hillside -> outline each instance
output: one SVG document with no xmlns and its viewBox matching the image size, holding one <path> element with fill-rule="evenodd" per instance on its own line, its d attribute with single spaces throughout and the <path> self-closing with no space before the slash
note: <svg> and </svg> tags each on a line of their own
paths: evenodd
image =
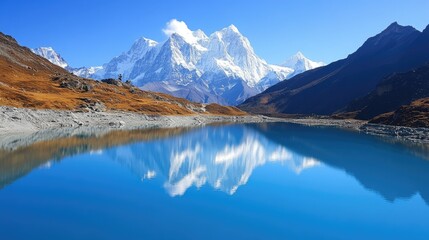
<svg viewBox="0 0 429 240">
<path fill-rule="evenodd" d="M 114 110 L 129 111 L 147 114 L 174 115 L 206 114 L 225 115 L 245 115 L 246 113 L 233 107 L 214 106 L 193 103 L 187 100 L 165 94 L 143 91 L 129 84 L 117 81 L 112 79 L 104 82 L 78 77 L 51 63 L 47 60 L 35 54 L 27 48 L 19 45 L 16 40 L 0 32 L 0 106 L 10 106 L 22 108 L 79 110 L 86 111 L 92 110 L 97 111 Z"/>
<path fill-rule="evenodd" d="M 401 126 L 416 127 L 422 127 L 429 128 L 429 98 L 418 99 L 418 100 L 414 101 L 410 104 L 402 106 L 398 109 L 396 111 L 383 114 L 376 117 L 369 122 L 371 123 L 376 123 L 380 124 Z"/>
<path fill-rule="evenodd" d="M 404 73 L 393 74 L 385 79 L 370 93 L 364 97 L 352 102 L 347 109 L 346 112 L 354 112 L 357 119 L 370 119 L 378 115 L 396 110 L 403 105 L 408 105 L 412 102 L 419 99 L 429 97 L 429 64 Z"/>
<path fill-rule="evenodd" d="M 386 77 L 396 72 L 404 72 L 423 65 L 429 61 L 429 25 L 422 33 L 410 26 L 403 26 L 393 23 L 382 32 L 370 38 L 355 52 L 346 58 L 330 64 L 298 75 L 287 81 L 280 82 L 262 93 L 250 98 L 238 107 L 244 110 L 255 113 L 274 113 L 330 115 L 334 113 L 343 111 L 352 101 L 368 94 Z"/>
</svg>

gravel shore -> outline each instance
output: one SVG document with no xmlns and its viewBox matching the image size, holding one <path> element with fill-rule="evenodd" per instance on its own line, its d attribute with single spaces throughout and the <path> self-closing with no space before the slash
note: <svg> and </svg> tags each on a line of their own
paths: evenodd
<svg viewBox="0 0 429 240">
<path fill-rule="evenodd" d="M 372 135 L 383 136 L 391 137 L 394 140 L 404 141 L 418 143 L 429 144 L 429 128 L 414 128 L 398 126 L 375 124 L 368 123 L 367 121 L 348 119 L 340 119 L 306 118 L 301 118 L 299 119 L 285 119 L 286 122 L 294 123 L 299 124 L 310 126 L 319 126 L 338 127 L 343 129 L 347 129 L 361 132 Z"/>
<path fill-rule="evenodd" d="M 191 127 L 200 126 L 213 123 L 250 123 L 273 122 L 286 122 L 310 126 L 329 127 L 334 127 L 367 133 L 372 135 L 389 136 L 399 140 L 423 143 L 429 143 L 429 129 L 425 128 L 414 128 L 369 124 L 365 121 L 353 120 L 346 120 L 315 118 L 303 118 L 297 119 L 275 118 L 257 115 L 241 116 L 222 116 L 202 115 L 180 116 L 160 116 L 146 115 L 128 112 L 81 112 L 58 110 L 39 110 L 8 107 L 0 107 L 0 149 L 9 149 L 28 144 L 35 141 L 46 140 L 62 137 L 72 136 L 78 134 L 102 134 L 116 129 L 127 130 L 146 128 L 160 128 Z"/>
<path fill-rule="evenodd" d="M 252 115 L 244 116 L 224 116 L 202 115 L 176 116 L 159 116 L 139 114 L 130 112 L 82 112 L 59 110 L 42 110 L 26 109 L 10 107 L 0 107 L 0 135 L 5 135 L 22 133 L 27 132 L 34 132 L 43 130 L 63 128 L 75 128 L 79 127 L 84 128 L 131 129 L 153 127 L 185 127 L 202 125 L 219 122 L 262 122 L 279 121 L 279 119 L 262 116 L 256 116 Z"/>
<path fill-rule="evenodd" d="M 128 130 L 148 128 L 160 128 L 193 127 L 216 123 L 247 123 L 270 122 L 282 121 L 282 119 L 251 115 L 245 116 L 224 116 L 202 115 L 178 116 L 161 116 L 147 115 L 128 112 L 81 112 L 61 110 L 40 110 L 9 107 L 0 107 L 0 149 L 8 150 L 15 149 L 22 146 L 26 146 L 35 142 L 79 135 L 101 135 L 114 130 Z"/>
</svg>

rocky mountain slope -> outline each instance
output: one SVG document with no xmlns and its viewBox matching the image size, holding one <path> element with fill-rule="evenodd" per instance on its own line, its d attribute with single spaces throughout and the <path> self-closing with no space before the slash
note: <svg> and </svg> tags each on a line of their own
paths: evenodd
<svg viewBox="0 0 429 240">
<path fill-rule="evenodd" d="M 241 115 L 246 114 L 235 108 L 216 105 L 195 104 L 184 99 L 173 97 L 166 94 L 145 92 L 130 84 L 111 79 L 104 81 L 96 81 L 75 76 L 64 69 L 33 53 L 30 49 L 21 46 L 10 36 L 0 33 L 0 105 L 19 107 L 45 109 L 63 109 L 87 111 L 98 111 L 113 110 L 130 111 L 149 114 L 172 115 L 195 114 L 226 114 Z"/>
<path fill-rule="evenodd" d="M 422 33 L 410 26 L 401 26 L 395 22 L 379 34 L 370 38 L 355 52 L 344 59 L 337 61 L 326 66 L 311 70 L 294 77 L 290 80 L 279 83 L 260 94 L 245 101 L 239 108 L 252 112 L 265 113 L 309 114 L 328 115 L 343 111 L 351 101 L 364 96 L 373 90 L 386 77 L 395 72 L 403 72 L 420 66 L 429 61 L 429 26 Z"/>
<path fill-rule="evenodd" d="M 378 115 L 396 110 L 403 105 L 408 105 L 412 102 L 419 99 L 429 97 L 429 63 L 423 66 L 404 73 L 396 73 L 384 79 L 374 90 L 364 97 L 353 101 L 346 110 L 346 112 L 354 113 L 355 117 L 361 119 L 370 119 Z"/>
<path fill-rule="evenodd" d="M 382 114 L 376 117 L 369 122 L 371 123 L 376 123 L 380 124 L 401 126 L 414 127 L 422 127 L 429 128 L 429 98 L 423 98 L 412 102 L 411 104 L 404 105 L 392 112 Z"/>
</svg>

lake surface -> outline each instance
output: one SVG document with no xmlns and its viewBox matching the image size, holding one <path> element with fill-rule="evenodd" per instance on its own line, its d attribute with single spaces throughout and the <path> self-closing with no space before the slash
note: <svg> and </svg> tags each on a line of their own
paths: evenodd
<svg viewBox="0 0 429 240">
<path fill-rule="evenodd" d="M 211 126 L 181 129 L 154 129 L 112 132 L 101 136 L 91 135 L 80 135 L 48 141 L 41 141 L 14 149 L 0 150 L 0 239 L 429 239 L 429 155 L 428 146 L 398 143 L 388 138 L 382 138 L 331 128 L 320 128 L 281 123 Z"/>
</svg>

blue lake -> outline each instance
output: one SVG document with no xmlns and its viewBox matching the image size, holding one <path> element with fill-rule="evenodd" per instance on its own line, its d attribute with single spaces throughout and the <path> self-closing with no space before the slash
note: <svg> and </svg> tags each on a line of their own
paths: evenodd
<svg viewBox="0 0 429 240">
<path fill-rule="evenodd" d="M 36 142 L 20 148 L 0 151 L 0 239 L 429 239 L 429 146 L 400 143 L 391 139 L 331 128 L 320 128 L 281 123 L 212 126 L 183 129 L 153 129 L 115 132 L 103 135 L 79 135 L 67 138 Z"/>
</svg>

